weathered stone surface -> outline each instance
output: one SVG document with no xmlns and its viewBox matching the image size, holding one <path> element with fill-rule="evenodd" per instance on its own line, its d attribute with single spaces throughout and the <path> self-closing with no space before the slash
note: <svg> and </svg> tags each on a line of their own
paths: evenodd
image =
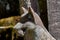
<svg viewBox="0 0 60 40">
<path fill-rule="evenodd" d="M 47 0 L 47 3 L 48 15 L 49 27 L 49 32 L 58 40 L 60 40 L 60 0 Z"/>
</svg>

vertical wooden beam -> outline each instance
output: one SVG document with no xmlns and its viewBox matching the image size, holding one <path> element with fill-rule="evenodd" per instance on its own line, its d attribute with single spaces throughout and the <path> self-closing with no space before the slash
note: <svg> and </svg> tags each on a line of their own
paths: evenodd
<svg viewBox="0 0 60 40">
<path fill-rule="evenodd" d="M 47 0 L 47 5 L 48 9 L 47 7 L 48 11 L 48 15 L 49 27 L 49 32 L 58 40 L 60 40 L 60 0 Z"/>
<path fill-rule="evenodd" d="M 27 8 L 27 6 L 26 1 L 28 0 L 19 0 L 19 4 L 20 14 L 23 14 L 23 11 L 21 7 L 23 7 Z"/>
</svg>

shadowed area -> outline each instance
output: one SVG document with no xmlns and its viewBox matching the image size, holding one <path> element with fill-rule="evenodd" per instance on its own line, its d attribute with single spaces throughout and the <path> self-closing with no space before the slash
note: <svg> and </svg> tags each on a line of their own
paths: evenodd
<svg viewBox="0 0 60 40">
<path fill-rule="evenodd" d="M 19 1 L 15 0 L 0 0 L 0 20 L 2 18 L 6 18 L 7 17 L 20 15 L 19 12 Z"/>
</svg>

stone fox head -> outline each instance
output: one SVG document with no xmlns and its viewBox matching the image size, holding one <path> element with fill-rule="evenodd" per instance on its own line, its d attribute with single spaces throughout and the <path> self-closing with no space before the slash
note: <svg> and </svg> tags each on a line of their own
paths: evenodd
<svg viewBox="0 0 60 40">
<path fill-rule="evenodd" d="M 39 15 L 35 14 L 35 12 L 31 9 L 31 11 L 32 11 L 33 15 L 36 15 L 34 16 L 35 19 L 35 24 L 31 22 L 26 22 L 22 24 L 22 23 L 19 22 L 19 23 L 16 24 L 14 27 L 14 29 L 17 29 L 17 31 L 19 33 L 20 36 L 24 37 L 24 40 L 57 40 L 53 38 L 45 28 L 41 22 L 40 19 L 39 19 L 39 23 L 38 23 L 38 21 L 37 21 L 38 19 L 36 19 L 36 18 L 39 18 L 37 16 Z M 27 14 L 28 12 L 24 14 Z M 36 18 L 35 17 L 36 16 Z M 39 23 L 40 23 L 40 24 Z M 41 25 L 42 24 L 42 25 Z M 43 27 L 42 27 L 43 26 Z"/>
</svg>

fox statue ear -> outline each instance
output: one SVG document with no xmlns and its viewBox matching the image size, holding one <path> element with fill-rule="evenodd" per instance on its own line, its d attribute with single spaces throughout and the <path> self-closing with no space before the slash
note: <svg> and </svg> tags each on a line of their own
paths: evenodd
<svg viewBox="0 0 60 40">
<path fill-rule="evenodd" d="M 23 17 L 28 14 L 28 10 L 23 7 L 22 8 L 22 9 L 24 13 L 20 16 Z"/>
<path fill-rule="evenodd" d="M 32 12 L 29 6 L 28 12 L 31 14 L 32 14 Z"/>
<path fill-rule="evenodd" d="M 23 12 L 25 12 L 20 16 L 23 17 L 29 13 L 30 13 L 30 14 L 34 12 L 33 9 L 32 10 L 29 6 L 28 11 L 26 8 L 22 7 Z"/>
<path fill-rule="evenodd" d="M 25 12 L 20 16 L 22 17 L 26 16 L 29 12 L 30 14 L 33 13 L 30 8 L 30 6 L 28 10 L 26 8 L 22 7 L 23 12 Z"/>
</svg>

